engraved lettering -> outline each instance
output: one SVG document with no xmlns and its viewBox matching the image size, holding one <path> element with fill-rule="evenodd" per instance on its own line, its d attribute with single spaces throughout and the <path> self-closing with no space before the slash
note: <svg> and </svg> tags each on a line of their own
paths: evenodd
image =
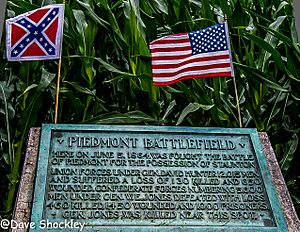
<svg viewBox="0 0 300 232">
<path fill-rule="evenodd" d="M 141 135 L 137 132 L 127 133 L 121 131 L 117 133 L 90 131 L 92 132 L 81 131 L 77 135 L 67 131 L 61 133 L 60 140 L 65 142 L 51 144 L 45 199 L 45 216 L 54 220 L 67 219 L 82 220 L 91 224 L 95 222 L 106 225 L 121 224 L 136 222 L 138 227 L 142 219 L 145 226 L 160 225 L 164 223 L 183 223 L 187 225 L 222 225 L 229 222 L 238 226 L 243 225 L 242 219 L 257 227 L 263 226 L 265 218 L 274 222 L 268 199 L 256 156 L 248 135 L 240 135 L 236 136 L 187 133 L 178 134 L 166 133 L 145 133 Z"/>
</svg>

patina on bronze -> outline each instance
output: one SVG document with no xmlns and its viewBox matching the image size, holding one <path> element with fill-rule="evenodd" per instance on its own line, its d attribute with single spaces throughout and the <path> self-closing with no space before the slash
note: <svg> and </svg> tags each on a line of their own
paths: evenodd
<svg viewBox="0 0 300 232">
<path fill-rule="evenodd" d="M 49 223 L 48 230 L 60 232 L 63 225 L 66 231 L 78 231 L 80 225 L 84 225 L 83 231 L 129 232 L 174 231 L 194 232 L 209 231 L 287 231 L 286 223 L 279 204 L 256 130 L 252 129 L 183 128 L 179 127 L 102 126 L 91 125 L 43 125 L 42 131 L 31 221 L 37 226 L 30 231 L 40 231 L 40 224 Z"/>
</svg>

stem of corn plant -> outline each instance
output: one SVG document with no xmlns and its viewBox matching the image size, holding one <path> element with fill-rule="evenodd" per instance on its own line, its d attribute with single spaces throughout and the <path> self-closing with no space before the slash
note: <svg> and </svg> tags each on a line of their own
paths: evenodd
<svg viewBox="0 0 300 232">
<path fill-rule="evenodd" d="M 14 169 L 14 163 L 15 163 L 11 140 L 10 130 L 9 121 L 8 107 L 4 90 L 2 85 L 0 84 L 1 91 L 3 95 L 5 111 L 6 125 L 8 141 L 9 151 L 9 162 L 11 173 L 13 173 Z M 16 186 L 16 182 L 14 176 L 12 175 L 9 179 L 9 188 L 8 197 L 6 203 L 6 208 L 4 213 L 8 213 L 10 212 L 12 208 L 12 204 Z"/>
<path fill-rule="evenodd" d="M 2 85 L 0 84 L 2 94 L 3 94 L 5 114 L 6 125 L 7 135 L 9 151 L 9 160 L 10 168 L 12 169 L 14 157 L 13 152 L 11 140 L 10 130 L 9 121 L 9 115 L 7 102 L 4 90 Z"/>
</svg>

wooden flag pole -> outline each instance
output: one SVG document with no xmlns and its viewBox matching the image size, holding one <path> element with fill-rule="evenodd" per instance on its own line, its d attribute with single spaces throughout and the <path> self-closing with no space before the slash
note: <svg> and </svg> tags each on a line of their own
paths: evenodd
<svg viewBox="0 0 300 232">
<path fill-rule="evenodd" d="M 57 124 L 58 116 L 59 99 L 60 84 L 61 74 L 61 68 L 62 58 L 60 54 L 60 56 L 58 66 L 58 75 L 57 79 L 56 92 L 56 97 L 55 108 L 55 112 L 54 123 Z"/>
<path fill-rule="evenodd" d="M 233 80 L 234 86 L 235 95 L 237 106 L 238 116 L 238 120 L 240 128 L 242 128 L 243 127 L 242 122 L 240 109 L 239 102 L 237 87 L 236 80 L 234 72 L 234 69 L 232 59 L 231 48 L 230 50 L 231 45 L 230 41 L 229 32 L 228 28 L 227 21 L 225 21 L 226 31 L 227 41 L 227 45 L 230 52 L 231 66 Z M 225 17 L 226 19 L 226 16 Z"/>
<path fill-rule="evenodd" d="M 62 40 L 61 38 L 61 45 L 59 61 L 58 66 L 58 73 L 56 89 L 56 95 L 55 110 L 54 123 L 57 124 L 58 118 L 59 101 L 60 84 L 61 74 L 62 57 L 62 43 L 63 39 Z M 64 0 L 63 1 L 64 6 L 66 2 L 65 0 Z M 62 36 L 61 34 L 62 38 L 63 38 L 63 29 L 62 31 Z M 63 22 L 64 24 L 64 19 Z"/>
<path fill-rule="evenodd" d="M 234 87 L 236 100 L 237 104 L 238 118 L 240 128 L 244 127 L 242 126 L 242 122 L 240 110 L 238 95 L 236 80 L 235 76 L 233 77 Z"/>
</svg>

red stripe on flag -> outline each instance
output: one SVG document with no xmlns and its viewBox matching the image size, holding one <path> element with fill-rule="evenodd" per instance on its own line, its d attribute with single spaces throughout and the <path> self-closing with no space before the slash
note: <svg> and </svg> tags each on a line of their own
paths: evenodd
<svg viewBox="0 0 300 232">
<path fill-rule="evenodd" d="M 231 72 L 219 72 L 216 76 L 215 72 L 214 74 L 205 74 L 194 76 L 196 75 L 189 75 L 179 78 L 175 80 L 169 81 L 159 82 L 153 81 L 155 85 L 160 86 L 166 86 L 172 84 L 173 84 L 180 81 L 189 79 L 202 78 L 213 77 L 220 76 L 224 77 L 231 76 Z"/>
<path fill-rule="evenodd" d="M 190 42 L 189 38 L 178 38 L 176 39 L 163 39 L 154 41 L 150 43 L 150 48 L 153 45 L 164 44 L 179 43 L 177 44 L 181 43 L 185 43 Z"/>
<path fill-rule="evenodd" d="M 151 51 L 154 55 L 155 52 L 169 52 L 184 51 L 188 51 L 190 50 L 191 52 L 191 47 L 189 46 L 185 46 L 183 47 L 175 47 L 177 48 L 172 47 L 168 48 L 169 47 L 161 48 L 155 48 L 151 49 Z"/>
<path fill-rule="evenodd" d="M 204 65 L 184 68 L 174 72 L 173 73 L 171 68 L 168 73 L 153 73 L 152 76 L 155 77 L 174 77 L 179 74 L 191 71 L 199 71 L 212 69 L 221 68 L 226 68 L 230 67 L 230 64 L 228 63 L 221 64 L 223 63 L 219 64 L 207 65 Z M 165 70 L 168 70 L 168 67 L 166 66 Z"/>
<path fill-rule="evenodd" d="M 230 59 L 229 55 L 223 55 L 207 57 L 196 57 L 194 58 L 189 55 L 186 56 L 192 58 L 181 62 L 179 62 L 176 64 L 170 64 L 166 63 L 162 64 L 158 64 L 152 65 L 152 68 L 155 69 L 172 68 L 177 68 L 183 65 L 190 64 L 188 63 L 195 62 L 201 62 L 217 60 L 226 59 Z M 157 61 L 162 60 L 160 61 L 166 60 L 170 60 L 170 58 L 168 57 L 164 57 L 164 59 L 159 59 L 163 57 L 157 57 L 157 59 L 152 59 L 153 61 Z M 173 60 L 177 60 L 177 58 L 175 56 Z"/>
<path fill-rule="evenodd" d="M 181 55 L 173 56 L 167 56 L 161 57 L 163 56 L 157 57 L 153 57 L 153 55 L 151 59 L 152 61 L 163 60 L 178 60 L 185 59 L 191 57 L 191 55 L 189 54 L 185 55 Z"/>
</svg>

